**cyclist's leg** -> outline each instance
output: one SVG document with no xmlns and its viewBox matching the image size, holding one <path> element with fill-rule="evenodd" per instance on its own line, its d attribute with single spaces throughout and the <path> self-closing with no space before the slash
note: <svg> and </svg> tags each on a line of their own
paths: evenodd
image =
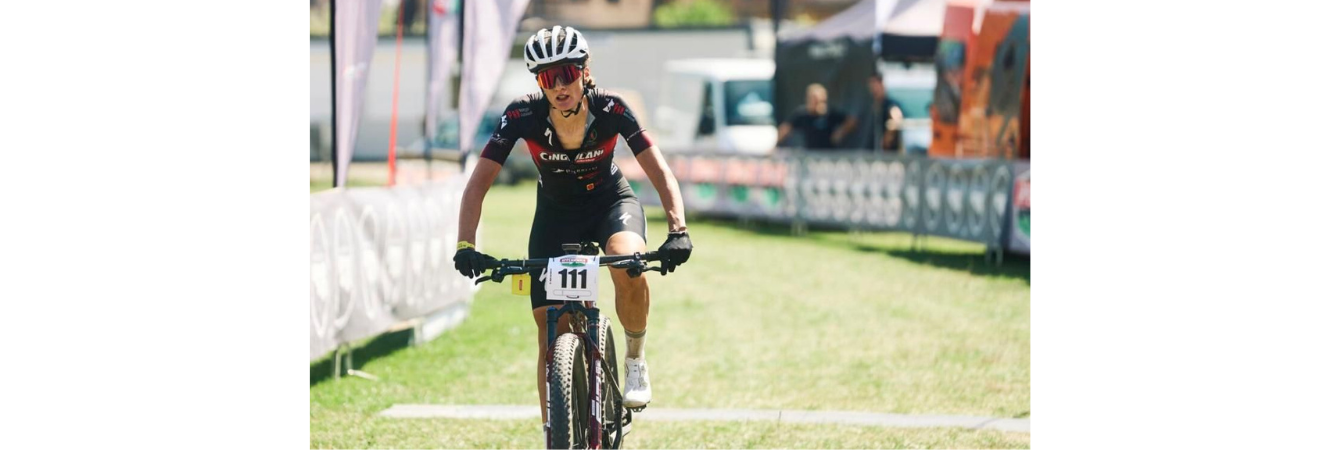
<svg viewBox="0 0 1340 450">
<path fill-rule="evenodd" d="M 646 237 L 646 219 L 640 204 L 628 188 L 626 195 L 620 197 L 603 215 L 597 239 L 603 242 L 605 254 L 623 255 L 647 251 Z M 615 286 L 616 312 L 626 332 L 639 333 L 645 331 L 649 307 L 649 290 L 646 277 L 642 276 L 634 278 L 628 276 L 626 270 L 610 268 L 610 273 Z M 630 357 L 640 357 L 640 349 L 629 349 L 638 351 L 625 354 Z"/>
<path fill-rule="evenodd" d="M 626 335 L 625 359 L 627 377 L 624 386 L 624 405 L 633 408 L 643 407 L 651 401 L 651 389 L 643 347 L 647 330 L 650 299 L 647 276 L 629 277 L 625 270 L 610 268 L 611 276 L 615 286 L 616 310 Z M 601 227 L 601 234 L 604 238 L 606 254 L 627 254 L 646 251 L 646 221 L 640 205 L 629 189 L 626 195 L 610 208 Z"/>
<path fill-rule="evenodd" d="M 627 332 L 637 333 L 645 331 L 649 312 L 649 289 L 646 276 L 641 276 L 634 278 L 628 276 L 625 269 L 608 268 L 615 286 L 616 311 L 620 321 Z M 633 231 L 621 231 L 610 237 L 606 244 L 607 253 L 617 255 L 631 254 L 635 252 L 643 253 L 647 252 L 645 240 Z M 627 353 L 628 357 L 640 357 L 640 348 L 637 352 Z"/>
</svg>

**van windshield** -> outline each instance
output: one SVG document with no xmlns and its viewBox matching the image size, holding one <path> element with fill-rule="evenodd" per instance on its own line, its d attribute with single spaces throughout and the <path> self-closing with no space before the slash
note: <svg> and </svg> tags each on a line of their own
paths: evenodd
<svg viewBox="0 0 1340 450">
<path fill-rule="evenodd" d="M 892 87 L 887 89 L 888 96 L 894 99 L 902 108 L 904 117 L 912 119 L 929 118 L 929 109 L 933 100 L 934 94 L 933 88 Z"/>
<path fill-rule="evenodd" d="M 773 115 L 773 92 L 771 80 L 763 79 L 759 80 L 733 80 L 724 82 L 724 104 L 726 113 L 725 122 L 726 126 L 741 125 L 775 125 Z"/>
</svg>

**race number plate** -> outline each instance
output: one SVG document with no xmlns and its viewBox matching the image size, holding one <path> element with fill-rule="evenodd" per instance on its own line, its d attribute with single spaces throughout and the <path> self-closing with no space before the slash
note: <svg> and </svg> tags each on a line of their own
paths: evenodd
<svg viewBox="0 0 1340 450">
<path fill-rule="evenodd" d="M 558 257 L 550 258 L 544 280 L 547 299 L 563 301 L 595 301 L 598 297 L 598 257 L 591 255 L 565 255 Z"/>
</svg>

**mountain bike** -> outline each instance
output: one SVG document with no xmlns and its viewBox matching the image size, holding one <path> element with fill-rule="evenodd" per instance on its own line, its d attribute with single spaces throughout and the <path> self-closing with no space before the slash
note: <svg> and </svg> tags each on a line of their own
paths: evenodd
<svg viewBox="0 0 1340 450">
<path fill-rule="evenodd" d="M 549 299 L 565 301 L 562 307 L 551 307 L 546 310 L 548 352 L 546 356 L 547 402 L 548 422 L 545 426 L 548 448 L 619 448 L 632 420 L 632 413 L 642 411 L 645 406 L 634 409 L 624 407 L 618 376 L 617 351 L 608 316 L 603 316 L 595 305 L 597 273 L 600 266 L 625 269 L 632 278 L 648 272 L 668 273 L 663 267 L 652 267 L 648 263 L 660 260 L 656 252 L 597 256 L 598 249 L 594 243 L 563 244 L 564 255 L 559 257 L 518 260 L 499 260 L 490 273 L 477 279 L 476 284 L 486 281 L 502 282 L 505 277 L 542 271 L 538 279 L 545 281 Z M 558 319 L 568 314 L 570 330 L 558 335 Z"/>
</svg>

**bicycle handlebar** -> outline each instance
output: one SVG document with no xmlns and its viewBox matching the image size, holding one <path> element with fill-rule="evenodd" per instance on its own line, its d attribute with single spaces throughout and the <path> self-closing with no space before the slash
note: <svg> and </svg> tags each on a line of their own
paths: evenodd
<svg viewBox="0 0 1340 450">
<path fill-rule="evenodd" d="M 656 251 L 644 253 L 635 253 L 631 255 L 609 255 L 597 257 L 598 265 L 628 270 L 630 276 L 636 277 L 645 272 L 658 272 L 664 275 L 669 271 L 663 267 L 650 267 L 646 262 L 661 261 Z M 502 259 L 489 267 L 493 272 L 475 280 L 475 285 L 489 280 L 501 283 L 505 276 L 528 273 L 530 269 L 542 269 L 547 267 L 549 258 L 537 258 L 533 259 L 515 260 Z"/>
</svg>

